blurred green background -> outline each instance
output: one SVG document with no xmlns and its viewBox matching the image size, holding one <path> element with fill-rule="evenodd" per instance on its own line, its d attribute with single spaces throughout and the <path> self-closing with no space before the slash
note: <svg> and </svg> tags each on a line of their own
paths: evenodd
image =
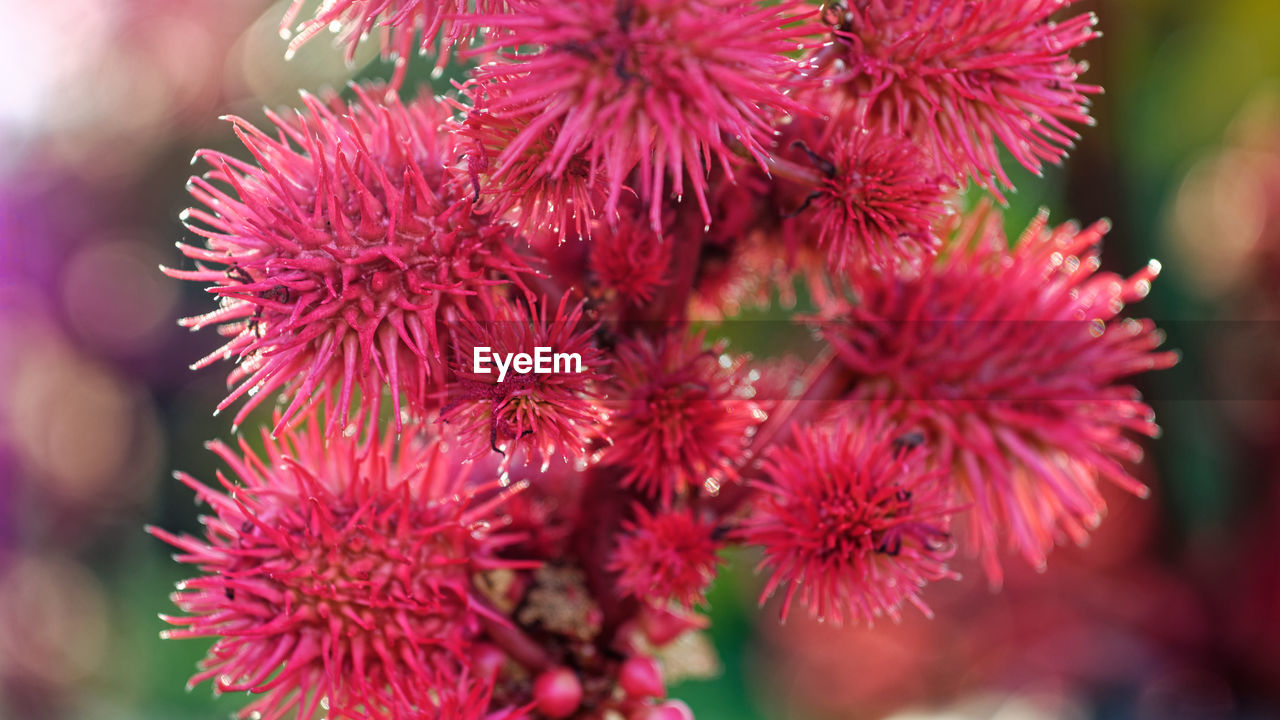
<svg viewBox="0 0 1280 720">
<path fill-rule="evenodd" d="M 1107 87 L 1070 162 L 1038 179 L 1019 173 L 1007 217 L 1014 234 L 1043 206 L 1058 220 L 1112 218 L 1104 265 L 1126 275 L 1157 256 L 1167 271 L 1136 313 L 1158 319 L 1185 362 L 1143 385 L 1166 431 L 1140 471 L 1155 492 L 1146 502 L 1111 493 L 1112 512 L 1090 548 L 1056 551 L 1047 574 L 1015 571 L 1000 594 L 990 592 L 970 564 L 966 579 L 926 595 L 939 617 L 862 630 L 827 628 L 794 620 L 779 628 L 775 607 L 756 610 L 751 558 L 738 558 L 713 591 L 713 639 L 722 673 L 675 688 L 702 720 L 896 718 L 1280 718 L 1280 331 L 1280 3 L 1275 0 L 1085 0 L 1075 7 L 1098 12 L 1104 37 L 1088 46 L 1089 80 Z M 224 112 L 259 120 L 264 107 L 293 102 L 298 88 L 340 87 L 349 77 L 390 74 L 369 52 L 352 69 L 320 41 L 286 64 L 276 26 L 286 3 L 245 0 L 0 0 L 0 364 L 0 719 L 221 719 L 243 704 L 242 697 L 211 699 L 209 687 L 183 688 L 208 642 L 160 642 L 168 594 L 184 573 L 142 524 L 196 530 L 191 494 L 168 478 L 172 468 L 211 478 L 215 464 L 201 443 L 228 433 L 228 421 L 209 414 L 224 392 L 220 372 L 189 373 L 186 366 L 216 346 L 214 334 L 188 335 L 173 320 L 208 308 L 207 295 L 159 276 L 156 265 L 176 262 L 189 158 L 197 147 L 235 148 Z"/>
</svg>

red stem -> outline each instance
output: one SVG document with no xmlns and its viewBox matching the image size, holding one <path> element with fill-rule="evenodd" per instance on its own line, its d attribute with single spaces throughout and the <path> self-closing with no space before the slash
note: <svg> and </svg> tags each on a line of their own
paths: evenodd
<svg viewBox="0 0 1280 720">
<path fill-rule="evenodd" d="M 824 181 L 825 177 L 816 167 L 802 165 L 784 158 L 773 153 L 767 159 L 768 171 L 772 177 L 784 179 L 806 188 L 815 188 L 821 186 Z"/>
<path fill-rule="evenodd" d="M 489 613 L 478 613 L 489 640 L 507 654 L 510 658 L 535 674 L 552 667 L 552 660 L 543 647 L 536 642 L 515 625 L 507 623 L 501 623 L 491 617 Z M 496 615 L 498 611 L 494 610 L 492 614 Z"/>
</svg>

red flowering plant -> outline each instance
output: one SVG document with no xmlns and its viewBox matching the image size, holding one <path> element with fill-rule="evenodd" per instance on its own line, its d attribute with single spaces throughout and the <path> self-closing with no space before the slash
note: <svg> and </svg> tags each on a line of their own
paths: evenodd
<svg viewBox="0 0 1280 720">
<path fill-rule="evenodd" d="M 271 133 L 232 118 L 245 153 L 198 152 L 209 168 L 189 185 L 196 204 L 183 218 L 199 241 L 178 245 L 188 264 L 165 272 L 207 286 L 219 306 L 182 324 L 217 328 L 227 341 L 195 367 L 232 362 L 225 408 L 237 404 L 236 427 L 266 402 L 278 406 L 256 452 L 248 442 L 210 445 L 229 469 L 212 485 L 179 475 L 211 509 L 200 538 L 151 529 L 197 571 L 177 592 L 169 636 L 214 638 L 194 682 L 252 694 L 244 718 L 556 718 L 689 719 L 689 707 L 665 696 L 675 657 L 707 624 L 699 612 L 729 548 L 750 548 L 780 611 L 866 625 L 912 606 L 928 615 L 928 584 L 957 576 L 956 550 L 975 552 L 996 584 L 1005 547 L 1040 567 L 1054 544 L 1084 541 L 1103 515 L 1100 482 L 1145 494 L 1132 469 L 1154 418 L 1124 378 L 1174 363 L 1153 323 L 1121 314 L 1148 292 L 1157 264 L 1127 278 L 1098 271 L 1104 224 L 1050 226 L 1042 216 L 1013 244 L 989 203 L 964 212 L 961 193 L 970 181 L 996 192 L 1011 185 L 998 160 L 1000 146 L 1031 170 L 1063 158 L 1096 88 L 1080 83 L 1071 51 L 1094 36 L 1092 15 L 1050 17 L 1073 0 L 921 1 L 566 0 L 335 2 L 302 21 L 293 47 L 330 25 L 350 49 L 376 31 L 399 61 L 392 85 L 353 85 L 348 95 L 303 96 L 301 109 L 270 113 Z M 733 349 L 720 331 L 742 308 L 790 298 L 801 280 L 819 311 L 786 322 L 815 325 L 820 351 L 805 364 L 783 352 L 761 361 Z M 404 58 L 412 47 L 438 50 L 442 62 L 483 60 L 450 98 L 402 88 Z"/>
</svg>

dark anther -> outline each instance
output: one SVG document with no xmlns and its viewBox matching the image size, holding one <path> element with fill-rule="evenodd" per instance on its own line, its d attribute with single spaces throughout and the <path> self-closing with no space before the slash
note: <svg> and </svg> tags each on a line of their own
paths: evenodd
<svg viewBox="0 0 1280 720">
<path fill-rule="evenodd" d="M 252 277 L 242 268 L 237 265 L 233 265 L 227 269 L 225 273 L 227 277 L 243 284 L 247 284 L 253 282 Z"/>
<path fill-rule="evenodd" d="M 598 53 L 587 44 L 575 41 L 571 41 L 555 46 L 555 49 L 589 60 L 594 60 Z"/>
<path fill-rule="evenodd" d="M 876 548 L 876 552 L 896 557 L 901 553 L 902 547 L 902 539 L 899 533 L 894 532 L 884 538 Z"/>
<path fill-rule="evenodd" d="M 924 444 L 925 439 L 923 433 L 919 431 L 910 431 L 898 437 L 893 440 L 893 447 L 899 454 L 907 452 Z"/>
<path fill-rule="evenodd" d="M 634 0 L 618 0 L 616 7 L 615 15 L 619 28 L 625 32 L 629 30 L 634 18 L 635 6 Z"/>
<path fill-rule="evenodd" d="M 627 55 L 624 53 L 619 55 L 615 63 L 615 72 L 623 82 L 628 82 L 636 77 L 627 70 L 626 65 Z"/>
<path fill-rule="evenodd" d="M 498 427 L 496 422 L 491 424 L 490 433 L 490 439 L 491 449 L 497 452 L 505 457 L 505 452 L 497 446 L 496 442 L 498 434 Z M 519 439 L 533 434 L 534 430 L 525 430 L 519 436 Z"/>
<path fill-rule="evenodd" d="M 235 592 L 234 588 L 227 587 L 224 589 L 224 593 L 227 599 L 234 601 L 235 599 Z"/>
<path fill-rule="evenodd" d="M 711 540 L 718 542 L 724 540 L 732 530 L 731 526 L 722 524 L 714 527 L 711 533 Z"/>
<path fill-rule="evenodd" d="M 804 212 L 810 205 L 812 201 L 823 194 L 819 191 L 814 191 L 808 195 L 797 209 L 784 215 L 784 219 L 794 218 Z"/>
<path fill-rule="evenodd" d="M 261 293 L 260 296 L 264 299 L 286 304 L 290 299 L 290 292 L 288 288 L 282 285 L 277 285 L 272 288 Z M 260 306 L 258 316 L 260 316 L 261 307 Z"/>
<path fill-rule="evenodd" d="M 801 140 L 794 140 L 791 144 L 791 148 L 798 148 L 804 152 L 810 159 L 813 164 L 829 178 L 835 177 L 837 170 L 836 166 L 829 161 L 823 158 L 809 148 L 805 142 Z"/>
</svg>

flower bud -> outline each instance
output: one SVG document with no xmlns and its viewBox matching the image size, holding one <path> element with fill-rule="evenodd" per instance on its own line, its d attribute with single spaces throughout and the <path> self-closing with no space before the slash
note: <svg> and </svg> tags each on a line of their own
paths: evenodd
<svg viewBox="0 0 1280 720">
<path fill-rule="evenodd" d="M 662 646 L 668 644 L 690 630 L 706 628 L 707 624 L 706 618 L 697 614 L 676 612 L 668 609 L 655 607 L 648 605 L 641 610 L 640 624 L 645 636 L 653 646 Z"/>
<path fill-rule="evenodd" d="M 497 647 L 488 643 L 476 643 L 471 650 L 471 667 L 480 678 L 491 679 L 495 677 L 501 672 L 507 660 L 505 653 Z"/>
<path fill-rule="evenodd" d="M 559 667 L 543 672 L 536 680 L 533 687 L 535 703 L 538 711 L 545 716 L 556 720 L 572 716 L 579 708 L 583 695 L 583 690 L 576 673 L 566 667 Z"/>
<path fill-rule="evenodd" d="M 653 658 L 638 656 L 630 658 L 623 663 L 618 676 L 618 684 L 627 695 L 634 698 L 654 697 L 659 698 L 665 696 L 665 687 L 660 666 Z"/>
</svg>

